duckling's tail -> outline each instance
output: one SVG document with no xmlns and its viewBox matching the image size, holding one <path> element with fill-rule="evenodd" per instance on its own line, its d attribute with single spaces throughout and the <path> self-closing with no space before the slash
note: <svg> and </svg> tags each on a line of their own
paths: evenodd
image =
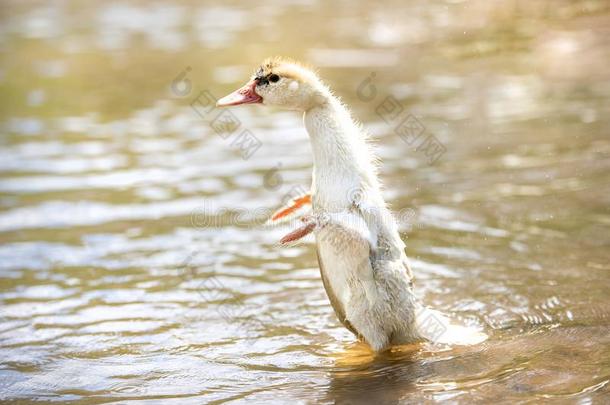
<svg viewBox="0 0 610 405">
<path fill-rule="evenodd" d="M 422 306 L 416 311 L 416 327 L 420 335 L 427 340 L 434 343 L 457 345 L 471 345 L 480 343 L 486 340 L 488 336 L 482 332 L 473 327 L 469 327 L 456 324 L 447 316 L 438 311 Z"/>
</svg>

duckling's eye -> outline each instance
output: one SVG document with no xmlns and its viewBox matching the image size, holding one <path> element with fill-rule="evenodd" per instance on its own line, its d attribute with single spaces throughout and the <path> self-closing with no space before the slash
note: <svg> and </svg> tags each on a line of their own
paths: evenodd
<svg viewBox="0 0 610 405">
<path fill-rule="evenodd" d="M 275 74 L 271 74 L 268 79 L 269 79 L 270 82 L 274 82 L 274 83 L 279 81 L 280 77 L 279 76 Z"/>
</svg>

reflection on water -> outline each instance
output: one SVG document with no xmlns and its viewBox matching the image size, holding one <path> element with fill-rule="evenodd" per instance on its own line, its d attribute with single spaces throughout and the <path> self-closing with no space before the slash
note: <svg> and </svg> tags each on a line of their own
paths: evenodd
<svg viewBox="0 0 610 405">
<path fill-rule="evenodd" d="M 447 2 L 327 3 L 309 2 L 217 5 L 186 1 L 145 5 L 138 2 L 25 4 L 7 1 L 0 17 L 0 131 L 0 346 L 0 398 L 97 402 L 149 399 L 193 403 L 216 401 L 313 400 L 343 403 L 385 403 L 433 401 L 484 402 L 500 397 L 512 400 L 603 401 L 609 389 L 610 155 L 610 75 L 607 69 L 610 11 L 605 1 Z M 240 131 L 248 128 L 263 144 L 248 158 L 190 106 L 203 90 L 222 95 L 241 82 L 263 57 L 281 53 L 312 62 L 376 137 L 387 198 L 395 210 L 409 209 L 409 221 L 400 223 L 424 302 L 486 331 L 490 340 L 473 347 L 413 346 L 375 356 L 339 325 L 324 295 L 311 243 L 283 249 L 275 244 L 286 230 L 261 226 L 263 215 L 310 181 L 311 156 L 300 116 L 256 107 L 234 110 Z M 390 95 L 447 149 L 433 165 L 422 151 L 415 151 L 374 111 Z M 364 98 L 356 89 L 369 77 L 374 93 Z M 182 81 L 178 93 L 171 85 L 178 77 Z"/>
</svg>

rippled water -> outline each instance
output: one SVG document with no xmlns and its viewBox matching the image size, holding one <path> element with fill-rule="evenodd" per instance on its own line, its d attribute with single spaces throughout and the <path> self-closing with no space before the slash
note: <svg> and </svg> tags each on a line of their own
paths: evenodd
<svg viewBox="0 0 610 405">
<path fill-rule="evenodd" d="M 356 3 L 303 1 L 290 4 L 268 1 L 253 7 L 235 1 L 224 5 L 201 2 L 154 3 L 130 2 L 3 2 L 0 26 L 0 301 L 0 399 L 128 403 L 147 399 L 166 403 L 312 401 L 347 403 L 387 403 L 453 400 L 463 402 L 562 400 L 583 403 L 608 401 L 610 373 L 610 70 L 610 10 L 606 1 L 485 2 L 481 1 Z M 275 244 L 287 229 L 262 226 L 267 213 L 311 180 L 311 155 L 299 115 L 257 107 L 233 110 L 240 126 L 232 135 L 215 133 L 214 111 L 201 106 L 207 95 L 220 96 L 241 83 L 262 58 L 279 53 L 311 61 L 377 139 L 386 198 L 401 218 L 401 227 L 416 277 L 418 293 L 426 303 L 485 331 L 491 338 L 483 344 L 469 347 L 412 346 L 375 356 L 338 323 L 323 291 L 312 243 L 282 249 Z M 377 111 L 392 96 L 446 151 L 436 160 L 404 141 Z M 263 144 L 246 160 L 234 138 L 246 128 Z"/>
</svg>

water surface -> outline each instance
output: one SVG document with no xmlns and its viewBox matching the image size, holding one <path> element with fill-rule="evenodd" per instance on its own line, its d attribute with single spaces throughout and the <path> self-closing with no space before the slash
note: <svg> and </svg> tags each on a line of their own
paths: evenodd
<svg viewBox="0 0 610 405">
<path fill-rule="evenodd" d="M 72 401 L 82 403 L 201 403 L 282 401 L 356 403 L 524 401 L 559 400 L 569 403 L 601 403 L 608 400 L 610 373 L 610 96 L 610 9 L 605 1 L 517 1 L 495 4 L 482 1 L 296 2 L 289 3 L 207 2 L 3 2 L 0 26 L 0 398 L 4 400 Z M 219 97 L 242 83 L 264 56 L 282 54 L 309 61 L 352 109 L 376 141 L 386 198 L 397 214 L 422 301 L 490 335 L 487 342 L 472 347 L 414 346 L 375 356 L 338 323 L 323 291 L 312 242 L 282 249 L 276 243 L 288 229 L 263 227 L 266 214 L 311 182 L 311 156 L 307 137 L 299 115 L 255 106 L 233 110 L 239 126 L 217 134 L 216 110 L 203 107 L 207 96 Z M 379 114 L 385 101 L 415 117 L 424 136 L 440 144 L 445 152 L 432 157 L 395 131 L 399 122 Z M 260 141 L 260 148 L 244 152 L 236 138 L 246 130 Z"/>
</svg>

